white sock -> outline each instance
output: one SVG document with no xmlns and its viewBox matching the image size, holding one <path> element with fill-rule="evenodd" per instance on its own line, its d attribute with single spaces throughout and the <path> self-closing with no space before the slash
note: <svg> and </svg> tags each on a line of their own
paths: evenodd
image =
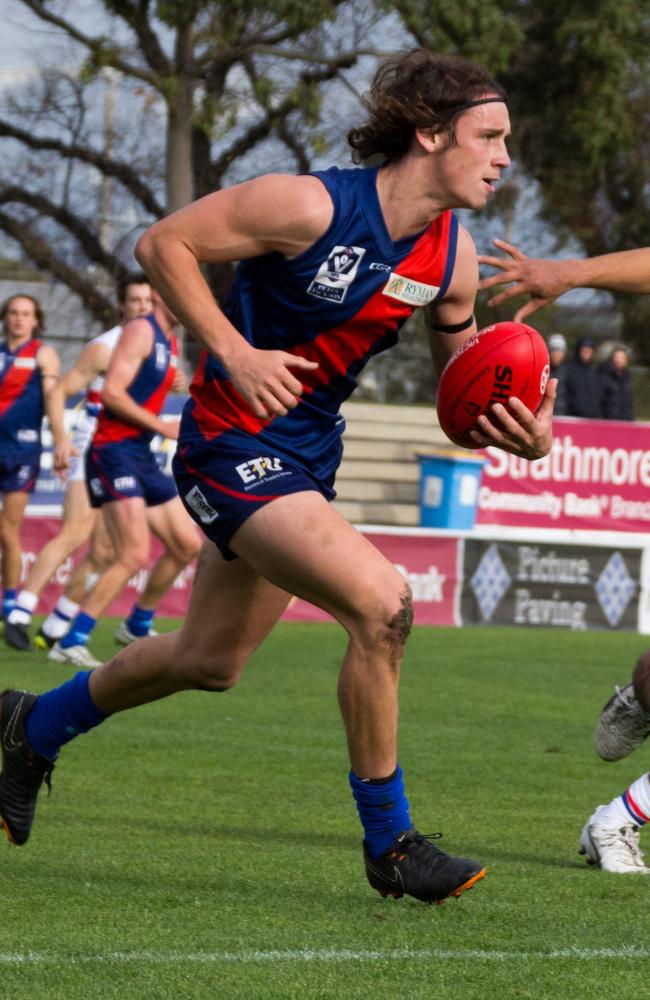
<svg viewBox="0 0 650 1000">
<path fill-rule="evenodd" d="M 80 605 L 68 599 L 62 594 L 55 607 L 42 625 L 42 630 L 47 637 L 51 639 L 60 639 L 67 633 L 71 622 L 76 616 L 79 609 Z"/>
<path fill-rule="evenodd" d="M 23 624 L 28 625 L 31 623 L 32 615 L 38 603 L 38 595 L 28 591 L 23 590 L 18 593 L 15 604 L 8 617 L 8 621 L 12 624 Z"/>
<path fill-rule="evenodd" d="M 630 785 L 622 795 L 618 796 L 598 812 L 598 824 L 606 826 L 616 828 L 633 823 L 639 827 L 650 821 L 650 775 L 646 773 Z"/>
<path fill-rule="evenodd" d="M 52 609 L 60 615 L 66 617 L 69 619 L 76 617 L 80 607 L 80 605 L 66 598 L 65 595 L 61 595 L 54 609 Z"/>
</svg>

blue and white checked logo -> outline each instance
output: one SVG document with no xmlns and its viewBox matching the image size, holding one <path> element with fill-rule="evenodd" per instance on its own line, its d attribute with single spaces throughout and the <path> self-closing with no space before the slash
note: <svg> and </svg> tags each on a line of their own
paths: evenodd
<svg viewBox="0 0 650 1000">
<path fill-rule="evenodd" d="M 614 627 L 618 625 L 630 601 L 636 592 L 637 584 L 630 574 L 624 559 L 620 552 L 615 552 L 610 558 L 596 582 L 595 591 L 602 609 L 610 625 Z"/>
<path fill-rule="evenodd" d="M 502 598 L 510 586 L 511 578 L 505 567 L 501 558 L 496 544 L 492 544 L 484 554 L 475 572 L 469 581 L 477 601 L 484 621 L 489 621 Z"/>
</svg>

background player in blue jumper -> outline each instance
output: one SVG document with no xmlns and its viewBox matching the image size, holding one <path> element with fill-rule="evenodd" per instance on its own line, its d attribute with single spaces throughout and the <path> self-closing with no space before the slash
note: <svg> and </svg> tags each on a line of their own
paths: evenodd
<svg viewBox="0 0 650 1000">
<path fill-rule="evenodd" d="M 152 290 L 152 309 L 147 315 L 127 321 L 114 348 L 101 395 L 104 406 L 98 416 L 94 434 L 86 455 L 86 483 L 92 507 L 102 509 L 114 556 L 83 601 L 66 634 L 54 644 L 47 655 L 50 661 L 88 666 L 100 665 L 86 645 L 97 619 L 132 576 L 148 565 L 152 530 L 164 547 L 151 570 L 145 592 L 127 620 L 141 637 L 149 633 L 157 605 L 184 567 L 199 553 L 200 536 L 180 503 L 173 480 L 161 470 L 149 446 L 155 433 L 174 440 L 179 429 L 176 421 L 162 421 L 160 411 L 177 374 L 177 348 L 174 332 L 177 322 L 156 292 Z M 127 643 L 134 637 L 129 633 L 123 642 Z"/>
<path fill-rule="evenodd" d="M 411 589 L 396 568 L 328 503 L 342 450 L 340 409 L 368 357 L 395 344 L 402 324 L 417 306 L 429 309 L 432 355 L 437 368 L 475 329 L 473 310 L 479 271 L 473 242 L 449 210 L 454 207 L 483 209 L 508 161 L 509 120 L 503 92 L 480 65 L 416 49 L 381 66 L 367 98 L 368 122 L 348 135 L 358 161 L 381 160 L 381 166 L 319 172 L 304 176 L 268 175 L 210 195 L 153 226 L 139 241 L 137 257 L 173 312 L 204 348 L 183 416 L 174 467 L 181 498 L 209 539 L 203 548 L 185 622 L 179 633 L 140 640 L 103 666 L 41 696 L 12 691 L 0 697 L 0 732 L 5 733 L 0 812 L 9 839 L 23 844 L 29 836 L 39 784 L 48 776 L 61 745 L 111 714 L 189 688 L 223 692 L 238 681 L 248 658 L 272 629 L 294 593 L 332 614 L 349 635 L 337 689 L 351 763 L 350 782 L 364 831 L 363 847 L 367 878 L 380 893 L 438 902 L 473 885 L 485 873 L 481 863 L 442 853 L 413 827 L 397 757 L 398 683 L 404 646 L 412 624 Z M 475 443 L 496 445 L 533 460 L 550 451 L 554 382 L 537 416 L 513 399 L 513 416 L 498 404 L 493 408 L 499 424 L 482 419 Z M 201 273 L 201 262 L 241 261 L 226 309 L 220 311 Z"/>
<path fill-rule="evenodd" d="M 60 472 L 67 467 L 69 448 L 63 425 L 63 409 L 54 405 L 53 390 L 59 378 L 60 364 L 57 352 L 38 337 L 44 330 L 44 314 L 38 301 L 30 295 L 19 294 L 7 299 L 0 309 L 0 320 L 3 324 L 3 337 L 0 343 L 0 493 L 3 497 L 0 515 L 0 547 L 3 596 L 2 617 L 6 620 L 14 604 L 21 573 L 20 528 L 29 497 L 34 490 L 40 467 L 41 447 L 41 429 L 44 413 L 48 416 L 54 439 L 53 467 Z"/>
<path fill-rule="evenodd" d="M 67 473 L 64 495 L 62 523 L 59 531 L 42 549 L 31 569 L 5 625 L 4 638 L 8 645 L 27 652 L 32 646 L 28 631 L 40 594 L 59 566 L 90 538 L 89 551 L 74 570 L 64 592 L 38 633 L 34 643 L 41 648 L 48 649 L 65 634 L 85 594 L 93 584 L 89 580 L 95 579 L 112 561 L 112 550 L 100 511 L 94 510 L 89 502 L 85 479 L 85 453 L 94 432 L 101 405 L 101 393 L 112 352 L 122 331 L 121 323 L 95 337 L 86 344 L 74 365 L 61 377 L 55 391 L 59 396 L 58 405 L 64 406 L 66 398 L 85 390 L 86 396 L 77 413 L 71 436 L 73 451 Z M 117 299 L 122 322 L 151 312 L 151 287 L 143 274 L 133 274 L 119 281 L 117 288 Z"/>
</svg>

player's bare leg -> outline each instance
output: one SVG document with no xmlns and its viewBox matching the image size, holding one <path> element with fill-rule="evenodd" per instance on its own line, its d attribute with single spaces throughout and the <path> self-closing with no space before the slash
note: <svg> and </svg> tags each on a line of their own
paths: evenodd
<svg viewBox="0 0 650 1000">
<path fill-rule="evenodd" d="M 89 539 L 95 520 L 95 513 L 88 502 L 85 482 L 77 481 L 67 485 L 64 497 L 62 525 L 58 533 L 43 547 L 26 580 L 24 589 L 32 594 L 39 595 L 63 561 L 73 552 Z"/>
<path fill-rule="evenodd" d="M 0 512 L 0 563 L 2 582 L 4 588 L 16 589 L 20 581 L 21 569 L 21 558 L 20 529 L 29 497 L 27 493 L 16 491 L 4 493 L 2 500 L 2 508 Z"/>
</svg>

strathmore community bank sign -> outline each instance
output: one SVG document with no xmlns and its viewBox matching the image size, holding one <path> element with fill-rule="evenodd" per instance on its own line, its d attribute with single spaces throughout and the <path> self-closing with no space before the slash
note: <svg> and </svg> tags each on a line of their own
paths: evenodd
<svg viewBox="0 0 650 1000">
<path fill-rule="evenodd" d="M 650 424 L 612 421 L 589 421 L 558 417 L 554 422 L 554 442 L 549 457 L 531 463 L 494 448 L 486 449 L 486 461 L 478 494 L 477 524 L 496 524 L 520 527 L 549 527 L 588 530 L 646 532 L 650 527 Z"/>
</svg>

